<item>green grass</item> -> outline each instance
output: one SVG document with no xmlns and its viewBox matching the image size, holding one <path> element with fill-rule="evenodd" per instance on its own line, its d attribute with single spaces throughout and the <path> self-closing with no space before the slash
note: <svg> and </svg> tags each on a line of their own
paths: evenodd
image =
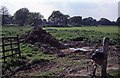
<svg viewBox="0 0 120 78">
<path fill-rule="evenodd" d="M 112 72 L 112 76 L 115 78 L 119 78 L 120 76 L 120 72 L 118 71 L 114 71 L 116 72 Z"/>
<path fill-rule="evenodd" d="M 120 27 L 116 26 L 97 26 L 99 27 L 93 26 L 86 26 L 82 27 L 44 27 L 43 29 L 48 31 L 49 32 L 55 37 L 59 40 L 63 41 L 74 40 L 79 40 L 84 39 L 84 40 L 88 39 L 90 41 L 95 41 L 95 42 L 103 39 L 103 37 L 109 37 L 111 42 L 114 44 L 118 43 L 120 40 L 120 33 L 119 35 L 118 31 L 120 28 Z M 32 28 L 33 27 L 25 27 L 27 26 L 23 27 L 24 26 L 18 27 L 13 27 L 3 26 L 2 28 L 2 32 L 4 35 L 5 36 L 12 36 L 21 35 L 25 33 L 26 32 L 30 31 Z"/>
<path fill-rule="evenodd" d="M 120 29 L 120 27 L 116 26 L 97 26 L 99 27 L 93 26 L 86 26 L 82 27 L 47 27 L 44 29 L 51 29 L 64 30 L 92 30 L 101 32 L 106 33 L 118 33 L 118 29 Z"/>
<path fill-rule="evenodd" d="M 46 32 L 49 32 L 56 38 L 61 41 L 77 40 L 86 40 L 86 39 L 92 42 L 96 42 L 103 39 L 103 37 L 109 37 L 110 39 L 111 44 L 118 44 L 118 43 L 120 40 L 120 33 L 119 35 L 118 31 L 120 28 L 120 27 L 116 26 L 96 26 L 98 27 L 94 26 L 86 26 L 82 27 L 44 27 L 43 29 L 48 31 Z M 24 26 L 17 27 L 13 27 L 3 26 L 2 28 L 2 32 L 4 35 L 5 36 L 13 36 L 25 34 L 25 32 L 27 32 L 31 30 L 33 28 L 31 27 L 25 27 L 27 26 L 23 27 Z"/>
<path fill-rule="evenodd" d="M 47 54 L 43 54 L 43 52 L 38 50 L 38 48 L 33 45 L 29 44 L 21 44 L 21 49 L 22 55 L 24 55 L 28 57 L 31 61 L 38 59 L 42 59 L 49 60 L 56 58 L 54 56 Z M 27 56 L 28 55 L 30 56 Z"/>
<path fill-rule="evenodd" d="M 15 27 L 3 26 L 2 29 L 2 34 L 5 36 L 15 36 L 24 34 L 26 32 L 31 30 L 31 27 L 22 27 L 24 26 L 19 27 Z"/>
<path fill-rule="evenodd" d="M 83 27 L 46 27 L 42 29 L 49 30 L 53 30 L 54 33 L 55 30 L 59 30 L 57 31 L 62 30 L 74 30 L 72 31 L 77 30 L 85 30 L 89 31 L 94 30 L 92 31 L 97 31 L 105 33 L 118 33 L 118 29 L 120 29 L 120 27 L 116 26 L 97 26 L 99 27 L 93 26 L 87 26 Z M 16 27 L 2 26 L 2 33 L 6 36 L 12 36 L 21 35 L 28 31 L 30 31 L 32 27 L 26 27 L 20 26 Z"/>
<path fill-rule="evenodd" d="M 43 28 L 45 29 L 49 32 L 55 37 L 59 40 L 63 41 L 72 40 L 84 40 L 82 39 L 86 40 L 86 39 L 90 41 L 95 42 L 101 40 L 105 37 L 109 37 L 110 38 L 110 42 L 113 44 L 117 44 L 120 40 L 120 36 L 119 38 L 120 34 L 118 32 L 118 28 L 116 25 L 115 27 L 111 26 L 99 27 L 92 26 L 94 27 L 63 27 L 65 28 L 57 27 L 53 27 Z"/>
</svg>

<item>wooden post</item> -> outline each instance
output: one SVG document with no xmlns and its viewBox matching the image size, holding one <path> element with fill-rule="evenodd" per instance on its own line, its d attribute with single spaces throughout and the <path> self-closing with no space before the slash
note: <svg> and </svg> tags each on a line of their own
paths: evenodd
<svg viewBox="0 0 120 78">
<path fill-rule="evenodd" d="M 17 42 L 19 54 L 19 57 L 21 57 L 20 45 L 20 42 L 18 34 L 17 36 Z"/>
<path fill-rule="evenodd" d="M 13 58 L 13 51 L 12 48 L 13 50 L 12 42 L 12 38 L 10 38 L 10 44 L 12 56 Z"/>
<path fill-rule="evenodd" d="M 2 38 L 2 49 L 3 55 L 2 57 L 4 60 L 5 63 L 5 51 L 4 53 L 5 49 L 4 42 L 4 38 Z"/>
<path fill-rule="evenodd" d="M 109 38 L 105 37 L 104 39 L 103 37 L 103 51 L 105 55 L 105 57 L 101 70 L 101 77 L 103 78 L 107 78 L 107 60 L 109 48 Z"/>
</svg>

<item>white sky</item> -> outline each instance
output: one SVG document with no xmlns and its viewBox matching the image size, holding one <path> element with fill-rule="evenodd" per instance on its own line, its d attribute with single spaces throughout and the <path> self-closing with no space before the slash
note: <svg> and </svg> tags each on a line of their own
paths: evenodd
<svg viewBox="0 0 120 78">
<path fill-rule="evenodd" d="M 91 16 L 92 17 L 98 20 L 103 17 L 106 18 L 107 18 L 112 21 L 116 21 L 116 20 L 118 16 L 118 4 L 119 0 L 0 0 L 0 6 L 6 6 L 8 8 L 9 12 L 9 13 L 13 15 L 15 12 L 21 8 L 25 8 L 25 7 L 29 9 L 30 12 L 40 12 L 46 19 L 51 15 L 52 11 L 56 10 L 60 10 L 63 14 L 67 14 L 71 16 L 78 16 L 78 15 L 83 17 L 83 18 Z"/>
</svg>

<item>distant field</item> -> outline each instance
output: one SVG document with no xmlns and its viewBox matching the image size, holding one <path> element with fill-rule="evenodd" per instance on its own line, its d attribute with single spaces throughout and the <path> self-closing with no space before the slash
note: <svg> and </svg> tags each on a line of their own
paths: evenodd
<svg viewBox="0 0 120 78">
<path fill-rule="evenodd" d="M 25 33 L 26 32 L 31 30 L 31 27 L 22 27 L 24 26 L 18 27 L 14 27 L 2 26 L 2 34 L 4 34 L 4 36 L 12 36 L 21 35 Z"/>
<path fill-rule="evenodd" d="M 80 40 L 87 39 L 94 42 L 95 41 L 101 40 L 105 37 L 109 37 L 112 43 L 117 44 L 120 39 L 119 37 L 120 35 L 118 31 L 120 28 L 120 27 L 114 26 L 102 26 L 104 27 L 100 26 L 96 27 L 97 26 L 87 26 L 83 27 L 49 27 L 43 28 L 49 32 L 55 37 L 59 40 L 63 41 L 70 40 Z"/>
<path fill-rule="evenodd" d="M 93 26 L 87 26 L 83 27 L 45 27 L 42 29 L 51 29 L 64 30 L 91 30 L 98 31 L 106 33 L 118 33 L 118 31 L 120 28 L 120 27 L 116 26 L 97 26 L 99 27 Z M 18 27 L 9 27 L 3 26 L 2 29 L 3 33 L 7 34 L 5 33 L 8 31 L 15 32 L 10 34 L 13 35 L 11 34 L 15 34 L 16 31 L 16 34 L 19 34 L 17 35 L 21 34 L 25 33 L 25 32 L 30 30 L 32 28 L 30 27 L 22 27 L 24 26 Z"/>
<path fill-rule="evenodd" d="M 106 33 L 118 33 L 118 31 L 120 28 L 120 27 L 116 26 L 97 26 L 99 27 L 93 26 L 87 26 L 83 27 L 49 27 L 44 29 L 51 29 L 64 30 L 91 30 L 98 31 Z"/>
<path fill-rule="evenodd" d="M 118 31 L 120 28 L 120 27 L 116 26 L 97 26 L 99 27 L 93 26 L 87 26 L 83 27 L 43 27 L 45 28 L 42 28 L 46 30 L 59 40 L 61 41 L 72 40 L 78 40 L 87 39 L 91 41 L 95 41 L 100 40 L 104 37 L 109 37 L 113 43 L 114 42 L 117 43 L 120 39 L 120 38 L 118 38 L 120 35 L 118 32 Z M 4 36 L 12 36 L 21 35 L 28 31 L 29 31 L 34 27 L 22 27 L 24 26 L 18 27 L 9 27 L 3 26 L 2 29 L 3 31 L 2 32 Z"/>
</svg>

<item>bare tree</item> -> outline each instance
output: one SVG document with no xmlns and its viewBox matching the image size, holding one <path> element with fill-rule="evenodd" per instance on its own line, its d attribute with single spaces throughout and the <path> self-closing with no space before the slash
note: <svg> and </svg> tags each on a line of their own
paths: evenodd
<svg viewBox="0 0 120 78">
<path fill-rule="evenodd" d="M 6 20 L 4 20 L 6 15 L 9 15 L 8 8 L 7 10 L 6 6 L 1 6 L 0 10 L 0 14 L 2 17 L 2 25 L 4 25 L 5 21 Z"/>
<path fill-rule="evenodd" d="M 9 15 L 8 8 L 7 10 L 6 6 L 1 6 L 0 13 L 0 14 L 5 15 Z"/>
</svg>

